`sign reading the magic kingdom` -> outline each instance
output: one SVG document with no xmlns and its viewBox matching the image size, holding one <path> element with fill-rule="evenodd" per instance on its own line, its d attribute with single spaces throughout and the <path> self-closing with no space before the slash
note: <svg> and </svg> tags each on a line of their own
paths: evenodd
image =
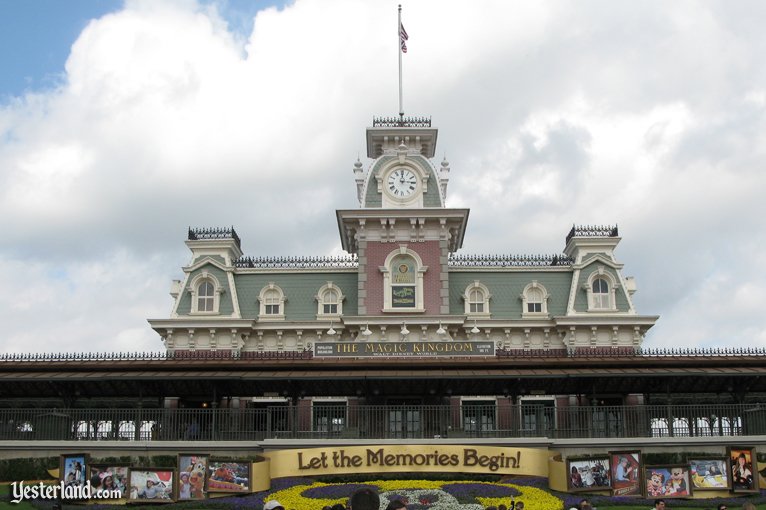
<svg viewBox="0 0 766 510">
<path fill-rule="evenodd" d="M 436 341 L 432 342 L 340 342 L 314 343 L 314 357 L 414 357 L 447 356 L 461 357 L 470 356 L 482 356 L 486 357 L 496 355 L 493 341 L 453 341 L 447 342 Z"/>
</svg>

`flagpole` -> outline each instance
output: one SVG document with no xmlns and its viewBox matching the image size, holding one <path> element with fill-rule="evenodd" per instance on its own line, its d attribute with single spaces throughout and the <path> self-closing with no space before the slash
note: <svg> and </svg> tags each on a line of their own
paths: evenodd
<svg viewBox="0 0 766 510">
<path fill-rule="evenodd" d="M 401 4 L 399 4 L 398 9 L 397 41 L 399 49 L 399 110 L 400 120 L 403 121 L 403 117 L 404 113 L 403 106 L 402 81 L 402 55 L 401 32 L 402 28 L 401 19 Z"/>
</svg>

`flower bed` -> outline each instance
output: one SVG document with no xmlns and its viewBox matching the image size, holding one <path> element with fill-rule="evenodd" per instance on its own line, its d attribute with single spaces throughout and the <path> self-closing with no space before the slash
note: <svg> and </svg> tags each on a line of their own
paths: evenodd
<svg viewBox="0 0 766 510">
<path fill-rule="evenodd" d="M 339 503 L 345 504 L 349 496 L 361 488 L 372 488 L 380 493 L 383 508 L 390 501 L 398 499 L 406 502 L 409 510 L 480 510 L 489 505 L 509 504 L 511 500 L 523 501 L 527 510 L 560 510 L 564 508 L 562 500 L 539 488 L 508 483 L 500 483 L 468 481 L 439 481 L 415 479 L 413 480 L 378 480 L 352 484 L 313 482 L 307 479 L 305 484 L 299 484 L 280 490 L 274 491 L 263 497 L 262 501 L 273 499 L 280 501 L 286 509 L 321 510 L 324 506 Z"/>
</svg>

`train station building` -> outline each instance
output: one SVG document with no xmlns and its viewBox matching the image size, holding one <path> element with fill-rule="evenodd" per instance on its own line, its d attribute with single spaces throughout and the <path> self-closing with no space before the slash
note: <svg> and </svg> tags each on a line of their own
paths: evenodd
<svg viewBox="0 0 766 510">
<path fill-rule="evenodd" d="M 685 349 L 643 348 L 644 335 L 658 322 L 658 316 L 635 308 L 633 298 L 638 286 L 619 258 L 620 233 L 616 226 L 575 226 L 551 235 L 552 254 L 504 255 L 471 253 L 464 243 L 470 209 L 447 207 L 451 164 L 435 160 L 438 132 L 428 118 L 376 118 L 366 130 L 367 160 L 352 163 L 347 184 L 356 188 L 358 203 L 326 215 L 336 223 L 344 256 L 303 255 L 271 258 L 245 253 L 235 228 L 190 228 L 185 242 L 190 252 L 183 279 L 171 283 L 172 306 L 167 315 L 148 319 L 165 346 L 164 353 L 8 354 L 0 358 L 0 434 L 6 458 L 13 451 L 61 450 L 73 445 L 95 451 L 128 452 L 138 449 L 174 452 L 194 442 L 207 451 L 264 451 L 322 445 L 409 444 L 458 444 L 525 445 L 573 454 L 629 447 L 658 451 L 724 447 L 733 442 L 760 445 L 766 436 L 766 353 L 757 348 Z M 497 232 L 497 253 L 523 253 L 523 239 L 509 240 Z"/>
</svg>

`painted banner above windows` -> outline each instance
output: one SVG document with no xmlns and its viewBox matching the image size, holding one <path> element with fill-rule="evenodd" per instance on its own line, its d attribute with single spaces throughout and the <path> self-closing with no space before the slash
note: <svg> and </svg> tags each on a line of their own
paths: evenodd
<svg viewBox="0 0 766 510">
<path fill-rule="evenodd" d="M 447 356 L 459 357 L 472 356 L 495 356 L 495 347 L 493 341 L 453 341 L 449 342 L 436 341 L 432 342 L 338 342 L 318 343 L 314 344 L 314 357 L 414 357 Z"/>
</svg>

